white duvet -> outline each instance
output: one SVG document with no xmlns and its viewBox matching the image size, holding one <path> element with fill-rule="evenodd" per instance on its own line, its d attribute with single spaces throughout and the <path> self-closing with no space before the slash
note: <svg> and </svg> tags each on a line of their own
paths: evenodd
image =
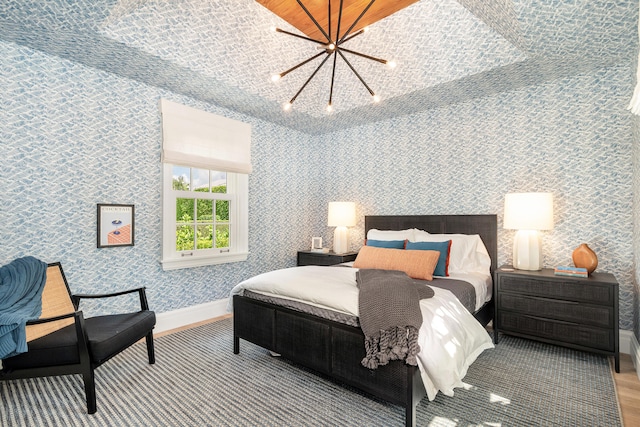
<svg viewBox="0 0 640 427">
<path fill-rule="evenodd" d="M 419 301 L 424 322 L 419 331 L 419 343 L 421 350 L 418 356 L 418 364 L 429 401 L 433 400 L 439 391 L 448 396 L 453 396 L 454 388 L 463 386 L 462 380 L 466 374 L 468 368 L 485 349 L 493 348 L 491 338 L 482 326 L 464 307 L 450 291 L 434 287 L 435 297 Z M 268 295 L 302 302 L 352 315 L 358 316 L 358 293 L 355 268 L 316 266 L 305 266 L 277 270 L 255 276 L 236 285 L 231 292 L 231 296 L 242 293 L 246 289 Z M 231 311 L 232 297 L 228 307 Z"/>
</svg>

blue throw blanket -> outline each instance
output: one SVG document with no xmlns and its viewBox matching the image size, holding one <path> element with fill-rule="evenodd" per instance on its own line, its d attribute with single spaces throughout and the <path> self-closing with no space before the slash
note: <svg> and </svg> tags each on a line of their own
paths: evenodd
<svg viewBox="0 0 640 427">
<path fill-rule="evenodd" d="M 23 257 L 15 260 L 4 266 L 0 267 L 0 359 L 2 359 L 26 352 L 28 349 L 26 339 L 26 321 L 36 319 L 40 316 L 42 308 L 42 294 L 46 280 L 47 264 L 33 257 Z"/>
</svg>

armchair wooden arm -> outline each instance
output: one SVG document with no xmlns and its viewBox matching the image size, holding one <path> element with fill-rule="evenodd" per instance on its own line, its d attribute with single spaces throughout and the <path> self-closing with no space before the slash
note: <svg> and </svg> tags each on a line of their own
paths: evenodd
<svg viewBox="0 0 640 427">
<path fill-rule="evenodd" d="M 72 294 L 71 297 L 76 310 L 79 306 L 81 299 L 94 299 L 107 298 L 119 296 L 128 294 L 138 292 L 141 306 L 141 310 L 149 310 L 148 303 L 146 296 L 146 287 L 141 287 L 112 293 L 100 294 Z"/>
</svg>

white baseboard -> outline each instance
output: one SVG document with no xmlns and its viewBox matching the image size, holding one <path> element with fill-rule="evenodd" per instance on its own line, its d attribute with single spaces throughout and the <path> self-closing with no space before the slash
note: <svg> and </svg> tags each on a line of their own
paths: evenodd
<svg viewBox="0 0 640 427">
<path fill-rule="evenodd" d="M 619 330 L 619 349 L 620 353 L 627 354 L 631 354 L 631 341 L 634 336 L 633 331 L 629 330 Z"/>
<path fill-rule="evenodd" d="M 156 325 L 154 329 L 155 334 L 164 332 L 214 318 L 228 314 L 227 307 L 229 299 L 225 299 L 219 300 L 162 313 L 156 313 Z"/>
<path fill-rule="evenodd" d="M 630 354 L 638 377 L 640 380 L 640 344 L 633 333 L 630 340 Z"/>
</svg>

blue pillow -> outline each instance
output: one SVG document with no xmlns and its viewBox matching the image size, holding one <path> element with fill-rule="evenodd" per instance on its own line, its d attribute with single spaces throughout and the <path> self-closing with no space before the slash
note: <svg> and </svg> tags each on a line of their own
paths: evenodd
<svg viewBox="0 0 640 427">
<path fill-rule="evenodd" d="M 401 249 L 405 249 L 405 240 L 392 240 L 388 241 L 367 239 L 365 245 L 382 248 Z"/>
<path fill-rule="evenodd" d="M 433 274 L 435 276 L 440 276 L 444 277 L 448 276 L 449 253 L 450 253 L 451 240 L 443 242 L 407 242 L 405 249 L 408 250 L 430 250 L 439 251 L 440 253 L 439 259 Z"/>
</svg>

